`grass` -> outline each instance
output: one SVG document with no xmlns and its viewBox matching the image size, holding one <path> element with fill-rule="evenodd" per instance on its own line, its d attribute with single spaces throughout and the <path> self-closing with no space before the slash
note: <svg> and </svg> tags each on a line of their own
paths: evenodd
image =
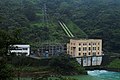
<svg viewBox="0 0 120 80">
<path fill-rule="evenodd" d="M 48 71 L 48 67 L 21 67 L 19 68 L 15 68 L 15 70 L 18 70 L 24 72 L 29 72 L 42 71 Z"/>
<path fill-rule="evenodd" d="M 110 68 L 116 68 L 120 69 L 120 59 L 116 59 L 112 61 L 108 66 Z"/>
<path fill-rule="evenodd" d="M 66 26 L 67 24 L 67 26 L 73 34 L 75 37 L 82 38 L 84 38 L 88 35 L 75 24 L 71 21 L 67 21 Z"/>
<path fill-rule="evenodd" d="M 20 80 L 33 80 L 30 78 L 20 78 Z M 14 80 L 18 80 L 18 78 L 14 78 Z"/>
</svg>

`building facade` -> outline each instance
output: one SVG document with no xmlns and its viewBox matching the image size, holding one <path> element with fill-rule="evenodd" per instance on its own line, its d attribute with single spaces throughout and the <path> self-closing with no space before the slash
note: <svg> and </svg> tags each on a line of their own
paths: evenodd
<svg viewBox="0 0 120 80">
<path fill-rule="evenodd" d="M 76 57 L 77 61 L 84 66 L 87 66 L 100 65 L 102 61 L 102 54 L 103 56 L 102 51 L 102 40 L 100 39 L 82 39 L 80 40 L 70 39 L 70 43 L 67 44 L 67 54 L 71 55 L 72 57 Z"/>
<path fill-rule="evenodd" d="M 98 39 L 91 39 L 85 40 L 87 39 L 83 40 L 75 40 L 71 39 L 70 41 L 71 42 L 67 44 L 67 53 L 73 56 L 73 57 L 77 57 L 90 56 L 97 56 L 102 55 L 102 40 Z"/>
<path fill-rule="evenodd" d="M 65 53 L 66 51 L 66 44 L 63 44 L 58 43 L 54 44 L 42 44 L 39 48 L 37 52 L 37 53 L 39 57 L 48 57 L 57 56 L 61 54 L 61 53 Z"/>
<path fill-rule="evenodd" d="M 18 56 L 18 55 L 22 55 L 29 56 L 30 54 L 30 45 L 23 45 L 17 44 L 19 45 L 10 45 L 9 48 L 9 53 L 12 54 L 14 53 L 15 54 Z"/>
</svg>

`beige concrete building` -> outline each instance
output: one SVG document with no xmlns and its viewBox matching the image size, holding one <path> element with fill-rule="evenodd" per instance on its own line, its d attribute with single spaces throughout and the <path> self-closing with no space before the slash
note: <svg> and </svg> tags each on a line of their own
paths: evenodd
<svg viewBox="0 0 120 80">
<path fill-rule="evenodd" d="M 70 43 L 67 44 L 67 53 L 73 56 L 73 57 L 77 57 L 90 56 L 97 56 L 102 55 L 102 40 L 100 39 L 82 39 L 80 40 L 70 39 Z"/>
<path fill-rule="evenodd" d="M 87 66 L 100 65 L 102 61 L 102 54 L 103 56 L 102 51 L 102 40 L 100 39 L 79 39 L 81 40 L 74 39 L 70 39 L 70 41 L 67 45 L 67 54 L 71 55 L 72 57 L 76 57 L 77 61 L 81 64 L 81 62 L 83 66 Z"/>
</svg>

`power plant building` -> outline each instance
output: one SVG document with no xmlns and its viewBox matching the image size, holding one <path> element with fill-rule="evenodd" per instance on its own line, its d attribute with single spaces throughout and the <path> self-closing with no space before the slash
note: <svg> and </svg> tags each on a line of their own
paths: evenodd
<svg viewBox="0 0 120 80">
<path fill-rule="evenodd" d="M 76 57 L 77 60 L 81 65 L 86 66 L 92 66 L 101 65 L 102 59 L 102 54 L 103 56 L 102 51 L 102 40 L 100 39 L 79 39 L 81 40 L 74 39 L 70 39 L 70 41 L 67 45 L 67 54 L 71 55 L 72 57 Z"/>
</svg>

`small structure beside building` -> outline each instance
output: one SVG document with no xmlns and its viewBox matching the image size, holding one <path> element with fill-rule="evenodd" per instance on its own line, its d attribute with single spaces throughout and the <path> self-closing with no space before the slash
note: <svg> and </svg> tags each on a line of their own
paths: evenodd
<svg viewBox="0 0 120 80">
<path fill-rule="evenodd" d="M 61 54 L 66 52 L 67 48 L 66 50 L 66 44 L 63 44 L 58 43 L 54 44 L 42 44 L 39 48 L 37 52 L 37 54 L 41 57 L 48 57 L 57 56 Z"/>
<path fill-rule="evenodd" d="M 75 57 L 78 62 L 83 66 L 92 66 L 101 65 L 102 59 L 102 54 L 103 56 L 102 49 L 102 40 L 100 39 L 79 39 L 81 40 L 74 39 L 70 39 L 70 43 L 67 44 L 67 54 L 72 55 L 70 56 Z"/>
<path fill-rule="evenodd" d="M 18 55 L 22 55 L 29 56 L 30 54 L 30 45 L 23 45 L 20 44 L 16 45 L 10 45 L 9 48 L 9 53 L 12 54 L 14 53 L 15 54 L 18 56 Z"/>
</svg>

